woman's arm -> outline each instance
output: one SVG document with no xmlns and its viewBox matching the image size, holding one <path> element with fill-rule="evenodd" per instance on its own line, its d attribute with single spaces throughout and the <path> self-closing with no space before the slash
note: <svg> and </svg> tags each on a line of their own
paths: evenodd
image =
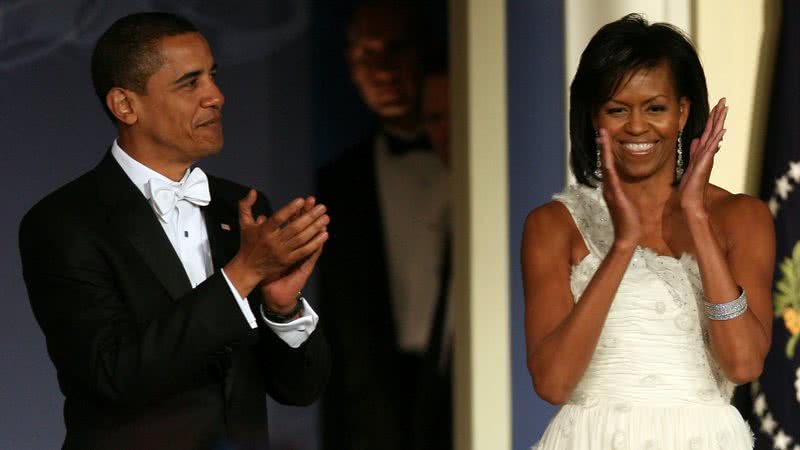
<svg viewBox="0 0 800 450">
<path fill-rule="evenodd" d="M 712 353 L 726 375 L 733 383 L 740 384 L 757 378 L 761 373 L 764 360 L 769 349 L 772 323 L 771 310 L 772 297 L 771 292 L 775 252 L 775 242 L 772 218 L 766 206 L 757 200 L 740 194 L 724 202 L 719 213 L 723 241 L 728 251 L 723 251 L 709 215 L 705 211 L 683 210 L 695 246 L 703 287 L 705 301 L 715 304 L 725 303 L 736 299 L 740 294 L 740 287 L 744 290 L 749 308 L 738 317 L 728 320 L 709 320 L 708 328 Z"/>
<path fill-rule="evenodd" d="M 525 222 L 521 252 L 525 305 L 525 322 L 528 368 L 537 394 L 544 400 L 554 404 L 565 403 L 587 368 L 598 341 L 604 323 L 617 289 L 632 256 L 635 246 L 614 245 L 585 289 L 578 304 L 574 303 L 570 288 L 571 260 L 570 230 L 575 228 L 564 205 L 554 202 L 532 211 Z"/>
<path fill-rule="evenodd" d="M 679 187 L 681 208 L 694 244 L 702 281 L 705 301 L 715 305 L 731 302 L 740 296 L 740 287 L 744 289 L 749 307 L 743 314 L 728 320 L 709 320 L 709 336 L 713 355 L 727 377 L 736 384 L 752 381 L 760 375 L 771 339 L 771 287 L 774 264 L 774 231 L 771 217 L 765 205 L 747 196 L 730 196 L 719 201 L 712 211 L 709 207 L 710 176 L 714 159 L 725 131 L 724 123 L 728 108 L 723 97 L 711 112 L 704 133 L 691 143 L 690 163 Z"/>
<path fill-rule="evenodd" d="M 526 305 L 525 319 L 526 325 L 527 363 L 537 394 L 546 401 L 557 404 L 565 402 L 583 375 L 590 361 L 615 294 L 641 237 L 641 226 L 637 210 L 624 193 L 616 169 L 609 136 L 606 130 L 601 128 L 597 140 L 602 149 L 603 167 L 603 193 L 615 231 L 615 241 L 581 296 L 580 302 L 574 303 L 569 281 L 571 266 L 572 243 L 579 238 L 574 223 L 563 205 L 550 203 L 532 212 L 526 220 L 522 245 L 522 266 Z"/>
</svg>

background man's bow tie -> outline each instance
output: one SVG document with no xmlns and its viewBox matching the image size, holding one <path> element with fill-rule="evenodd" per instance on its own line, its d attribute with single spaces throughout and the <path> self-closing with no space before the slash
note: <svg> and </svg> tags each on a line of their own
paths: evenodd
<svg viewBox="0 0 800 450">
<path fill-rule="evenodd" d="M 383 134 L 386 140 L 388 150 L 394 155 L 403 155 L 413 151 L 428 152 L 432 150 L 431 144 L 428 138 L 424 133 L 412 139 L 406 139 L 384 132 Z"/>
</svg>

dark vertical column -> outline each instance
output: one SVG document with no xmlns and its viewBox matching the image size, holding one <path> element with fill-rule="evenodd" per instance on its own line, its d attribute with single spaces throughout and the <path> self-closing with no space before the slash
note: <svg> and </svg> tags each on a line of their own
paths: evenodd
<svg viewBox="0 0 800 450">
<path fill-rule="evenodd" d="M 548 201 L 552 194 L 563 189 L 565 177 L 565 106 L 563 5 L 561 1 L 550 0 L 533 2 L 507 1 L 507 68 L 508 74 L 509 178 L 510 203 L 511 307 L 513 442 L 513 449 L 527 449 L 539 438 L 554 409 L 538 398 L 533 390 L 526 364 L 524 325 L 524 304 L 519 257 L 520 242 L 525 217 L 530 210 Z"/>
</svg>

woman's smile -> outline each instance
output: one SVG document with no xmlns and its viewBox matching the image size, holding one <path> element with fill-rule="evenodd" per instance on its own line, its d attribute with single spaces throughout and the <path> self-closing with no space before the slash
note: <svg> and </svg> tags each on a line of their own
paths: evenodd
<svg viewBox="0 0 800 450">
<path fill-rule="evenodd" d="M 620 147 L 627 153 L 636 156 L 641 156 L 648 155 L 653 152 L 655 148 L 656 142 L 621 142 Z"/>
</svg>

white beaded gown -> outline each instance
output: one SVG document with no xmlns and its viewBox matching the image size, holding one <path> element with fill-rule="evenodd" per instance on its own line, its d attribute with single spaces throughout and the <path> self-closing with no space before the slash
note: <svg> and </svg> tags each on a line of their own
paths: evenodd
<svg viewBox="0 0 800 450">
<path fill-rule="evenodd" d="M 658 255 L 649 249 L 638 247 L 624 275 L 608 314 L 591 362 L 568 402 L 557 411 L 534 450 L 749 450 L 753 448 L 753 438 L 749 427 L 730 402 L 734 386 L 723 374 L 711 355 L 702 307 L 702 288 L 698 266 L 693 257 L 685 254 L 679 258 Z M 572 294 L 577 302 L 613 242 L 613 227 L 601 190 L 574 184 L 553 198 L 567 206 L 589 250 L 589 255 L 572 268 L 570 280 Z"/>
</svg>

